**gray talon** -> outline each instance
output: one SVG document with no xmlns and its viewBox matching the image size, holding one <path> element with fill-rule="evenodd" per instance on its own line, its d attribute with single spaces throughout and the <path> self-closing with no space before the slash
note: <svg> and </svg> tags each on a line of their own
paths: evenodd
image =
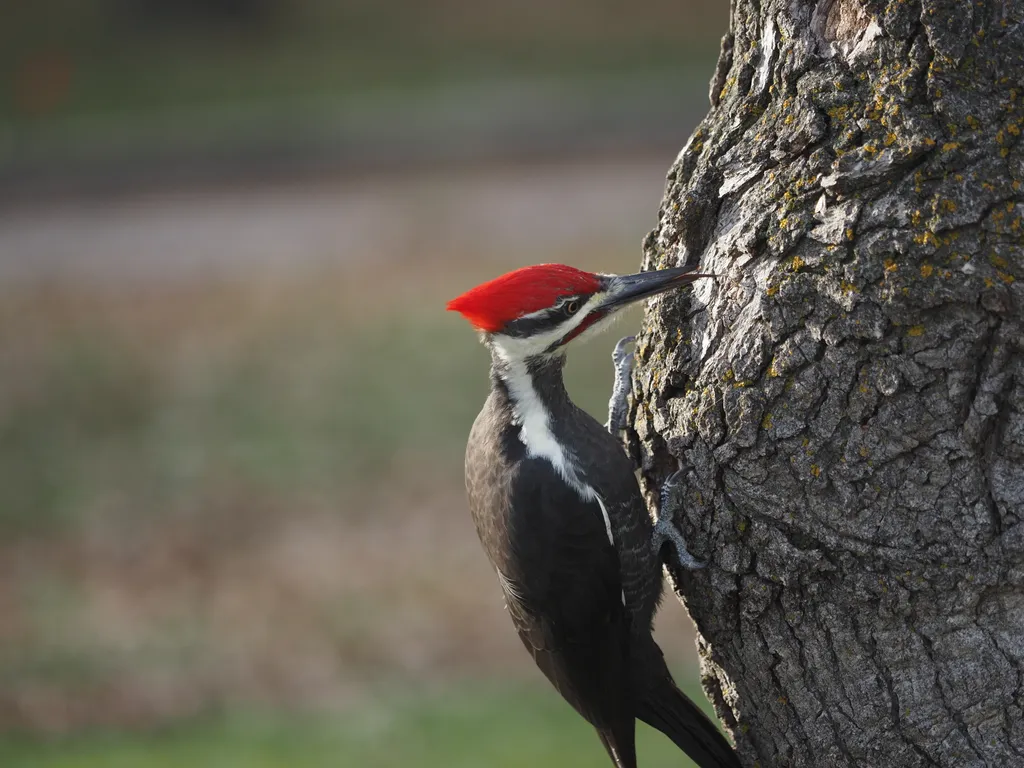
<svg viewBox="0 0 1024 768">
<path fill-rule="evenodd" d="M 659 509 L 652 538 L 652 543 L 655 551 L 660 553 L 661 548 L 667 540 L 674 546 L 676 563 L 682 568 L 690 570 L 699 570 L 706 567 L 708 563 L 697 559 L 688 551 L 685 539 L 673 522 L 675 516 L 673 506 L 670 502 L 670 497 L 675 483 L 684 470 L 678 470 L 666 480 L 661 489 Z"/>
<path fill-rule="evenodd" d="M 631 377 L 633 366 L 633 352 L 626 348 L 635 340 L 635 336 L 627 336 L 618 341 L 613 351 L 612 355 L 615 371 L 615 377 L 612 394 L 609 403 L 608 421 L 605 426 L 612 434 L 616 434 L 626 427 L 626 423 L 628 412 L 628 396 L 631 389 Z"/>
<path fill-rule="evenodd" d="M 617 372 L 622 363 L 628 358 L 631 360 L 633 353 L 626 348 L 635 341 L 635 336 L 631 335 L 622 338 L 617 342 L 612 354 L 614 364 Z"/>
</svg>

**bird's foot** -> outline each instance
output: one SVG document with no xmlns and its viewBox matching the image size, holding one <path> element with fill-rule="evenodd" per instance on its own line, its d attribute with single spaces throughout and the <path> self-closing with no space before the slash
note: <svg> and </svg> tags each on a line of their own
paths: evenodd
<svg viewBox="0 0 1024 768">
<path fill-rule="evenodd" d="M 699 570 L 707 567 L 707 562 L 699 560 L 689 553 L 685 540 L 670 518 L 662 516 L 655 524 L 653 536 L 653 544 L 656 551 L 660 552 L 662 545 L 667 541 L 671 543 L 675 551 L 675 561 L 681 568 L 689 570 Z"/>
<path fill-rule="evenodd" d="M 660 553 L 662 546 L 667 542 L 671 543 L 675 551 L 675 561 L 681 568 L 689 570 L 698 570 L 706 567 L 707 562 L 699 560 L 688 551 L 685 539 L 674 523 L 674 506 L 671 502 L 671 495 L 675 483 L 684 470 L 679 470 L 669 477 L 663 485 L 661 491 L 658 517 L 655 523 L 652 539 L 652 543 L 656 553 Z"/>
<path fill-rule="evenodd" d="M 614 435 L 625 428 L 628 411 L 628 396 L 631 389 L 631 379 L 634 357 L 633 352 L 626 348 L 635 340 L 635 336 L 627 336 L 618 341 L 612 353 L 615 372 L 615 376 L 612 395 L 609 401 L 608 420 L 605 427 Z"/>
</svg>

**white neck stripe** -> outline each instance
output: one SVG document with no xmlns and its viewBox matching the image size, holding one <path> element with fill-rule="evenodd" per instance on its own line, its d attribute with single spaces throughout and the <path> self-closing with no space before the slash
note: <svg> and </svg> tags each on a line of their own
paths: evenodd
<svg viewBox="0 0 1024 768">
<path fill-rule="evenodd" d="M 525 362 L 518 360 L 505 360 L 505 367 L 500 374 L 507 387 L 512 404 L 515 423 L 520 426 L 519 436 L 529 456 L 547 459 L 560 476 L 575 490 L 584 501 L 597 501 L 601 511 L 609 543 L 614 544 L 610 519 L 603 501 L 593 488 L 579 478 L 577 469 L 550 429 L 550 415 L 537 393 Z"/>
</svg>

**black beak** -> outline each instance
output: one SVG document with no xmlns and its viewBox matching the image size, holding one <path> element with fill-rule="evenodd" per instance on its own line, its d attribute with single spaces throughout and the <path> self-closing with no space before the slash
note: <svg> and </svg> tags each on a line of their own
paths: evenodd
<svg viewBox="0 0 1024 768">
<path fill-rule="evenodd" d="M 698 267 L 694 265 L 621 276 L 608 277 L 608 298 L 602 303 L 600 308 L 607 311 L 613 311 L 633 302 L 664 292 L 670 289 L 687 285 L 700 278 L 714 277 L 714 275 L 694 272 Z"/>
</svg>

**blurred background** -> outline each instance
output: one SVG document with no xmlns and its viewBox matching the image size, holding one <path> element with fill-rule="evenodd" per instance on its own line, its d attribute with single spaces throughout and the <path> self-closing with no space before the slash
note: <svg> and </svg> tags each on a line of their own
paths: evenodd
<svg viewBox="0 0 1024 768">
<path fill-rule="evenodd" d="M 641 238 L 655 223 L 666 171 L 707 105 L 707 90 L 728 6 L 718 0 L 476 2 L 468 0 L 36 0 L 5 3 L 0 28 L 0 766 L 585 766 L 606 761 L 594 732 L 551 691 L 516 639 L 465 507 L 461 466 L 467 431 L 486 393 L 488 356 L 464 321 L 443 311 L 445 300 L 508 269 L 545 260 L 622 273 L 639 268 Z M 604 421 L 615 332 L 571 354 L 567 383 L 574 399 Z M 682 607 L 667 599 L 657 633 L 684 687 L 699 697 L 691 628 Z M 640 726 L 640 759 L 646 766 L 686 764 L 666 738 Z M 640 321 L 635 311 L 620 328 L 625 334 Z"/>
</svg>

